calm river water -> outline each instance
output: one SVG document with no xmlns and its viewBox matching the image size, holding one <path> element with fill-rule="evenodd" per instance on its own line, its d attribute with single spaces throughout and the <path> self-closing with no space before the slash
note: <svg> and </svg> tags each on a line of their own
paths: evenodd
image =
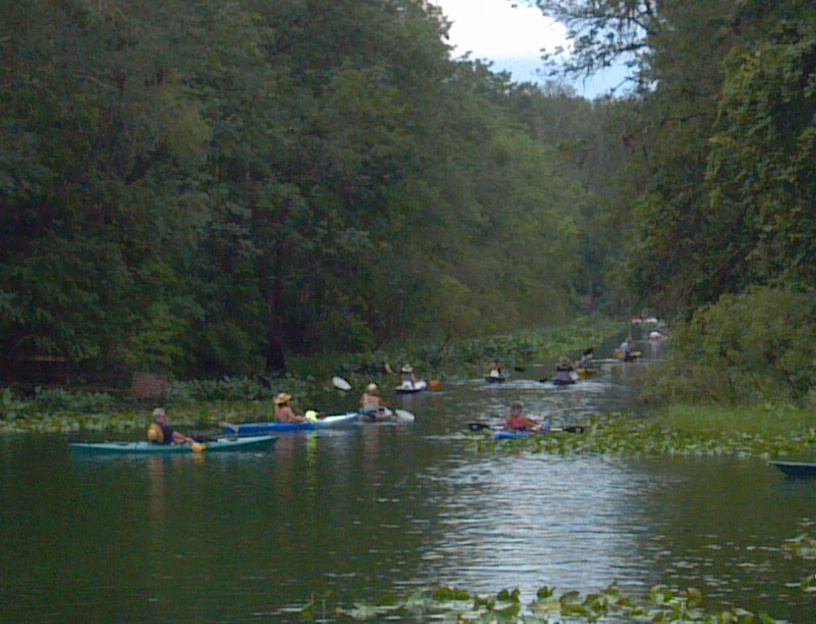
<svg viewBox="0 0 816 624">
<path fill-rule="evenodd" d="M 331 590 L 341 604 L 408 592 L 412 587 L 445 584 L 485 594 L 519 587 L 526 603 L 542 585 L 587 593 L 616 583 L 625 591 L 639 594 L 657 583 L 702 589 L 708 606 L 731 603 L 803 624 L 816 621 L 816 600 L 788 586 L 815 571 L 813 562 L 786 558 L 782 545 L 816 515 L 816 480 L 787 480 L 760 459 L 628 459 L 585 456 L 561 457 L 502 450 L 480 455 L 466 441 L 466 423 L 500 421 L 513 399 L 523 398 L 530 413 L 581 422 L 588 414 L 625 405 L 629 391 L 624 382 L 631 368 L 608 367 L 595 379 L 560 390 L 537 381 L 551 372 L 540 367 L 518 372 L 507 383 L 490 385 L 478 380 L 447 380 L 439 389 L 406 398 L 386 396 L 394 405 L 415 412 L 416 422 L 410 425 L 357 425 L 340 430 L 285 435 L 265 452 L 157 457 L 73 457 L 62 437 L 0 437 L 0 622 L 280 622 L 292 618 L 279 610 Z M 345 411 L 355 400 L 349 395 L 326 409 Z"/>
</svg>

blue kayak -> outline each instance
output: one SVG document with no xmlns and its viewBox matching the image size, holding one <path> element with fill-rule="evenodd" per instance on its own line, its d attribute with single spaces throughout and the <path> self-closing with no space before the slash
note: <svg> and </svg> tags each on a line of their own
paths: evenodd
<svg viewBox="0 0 816 624">
<path fill-rule="evenodd" d="M 146 441 L 118 442 L 68 442 L 72 451 L 84 453 L 131 454 L 181 454 L 199 452 L 209 453 L 230 451 L 253 450 L 261 445 L 273 443 L 278 437 L 270 435 L 247 438 L 220 438 L 202 443 L 195 443 L 194 448 L 187 444 L 162 444 Z"/>
<path fill-rule="evenodd" d="M 550 431 L 549 423 L 545 423 L 543 427 L 537 431 L 517 430 L 510 430 L 487 424 L 481 423 L 469 423 L 468 428 L 472 431 L 488 431 L 493 433 L 493 437 L 497 440 L 526 438 L 545 435 Z"/>
<path fill-rule="evenodd" d="M 498 440 L 509 439 L 516 439 L 534 437 L 543 436 L 548 433 L 548 429 L 541 429 L 543 430 L 533 432 L 524 430 L 499 430 L 494 432 L 494 439 Z"/>
<path fill-rule="evenodd" d="M 273 421 L 235 424 L 223 422 L 219 424 L 225 434 L 236 434 L 240 436 L 256 436 L 264 434 L 275 433 L 305 431 L 313 431 L 319 429 L 350 425 L 358 420 L 358 412 L 350 412 L 345 414 L 330 416 L 324 418 L 310 419 L 293 423 L 285 423 Z"/>
</svg>

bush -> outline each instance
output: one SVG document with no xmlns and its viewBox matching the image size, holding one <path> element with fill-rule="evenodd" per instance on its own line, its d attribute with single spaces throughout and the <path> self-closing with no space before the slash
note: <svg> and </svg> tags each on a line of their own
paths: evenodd
<svg viewBox="0 0 816 624">
<path fill-rule="evenodd" d="M 759 405 L 765 402 L 777 403 L 807 404 L 816 384 L 816 369 L 814 365 L 814 353 L 816 349 L 816 298 L 812 293 L 798 292 L 785 288 L 756 288 L 742 294 L 722 296 L 718 302 L 699 309 L 689 322 L 676 326 L 672 339 L 672 357 L 669 364 L 647 374 L 649 382 L 644 384 L 644 398 L 650 401 L 718 403 L 733 405 Z"/>
</svg>

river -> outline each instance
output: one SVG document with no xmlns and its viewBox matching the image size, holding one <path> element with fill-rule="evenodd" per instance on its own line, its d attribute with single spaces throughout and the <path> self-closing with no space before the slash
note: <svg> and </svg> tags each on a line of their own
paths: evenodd
<svg viewBox="0 0 816 624">
<path fill-rule="evenodd" d="M 531 415 L 579 423 L 598 411 L 621 409 L 630 399 L 627 378 L 637 364 L 606 366 L 596 378 L 562 389 L 538 381 L 551 371 L 533 366 L 498 385 L 478 379 L 444 380 L 440 388 L 404 398 L 385 393 L 393 405 L 416 413 L 416 422 L 408 425 L 362 424 L 342 429 L 283 435 L 273 448 L 259 452 L 161 457 L 84 457 L 71 454 L 63 436 L 0 436 L 0 562 L 0 622 L 280 622 L 298 619 L 280 610 L 331 591 L 341 604 L 406 593 L 415 587 L 446 584 L 486 595 L 518 587 L 526 603 L 542 585 L 587 593 L 616 583 L 625 592 L 641 594 L 657 583 L 702 589 L 708 607 L 735 604 L 803 624 L 816 621 L 814 598 L 788 586 L 814 572 L 814 563 L 787 557 L 783 543 L 798 534 L 816 511 L 816 481 L 786 479 L 758 458 L 619 458 L 530 454 L 517 449 L 480 453 L 468 441 L 467 422 L 500 422 L 512 401 L 521 397 Z M 346 411 L 355 398 L 338 396 L 332 411 Z"/>
</svg>

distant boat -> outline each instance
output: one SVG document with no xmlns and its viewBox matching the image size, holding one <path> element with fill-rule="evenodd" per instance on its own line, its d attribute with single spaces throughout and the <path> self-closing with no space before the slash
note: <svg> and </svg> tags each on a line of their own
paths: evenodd
<svg viewBox="0 0 816 624">
<path fill-rule="evenodd" d="M 500 371 L 495 369 L 489 372 L 485 377 L 486 381 L 492 383 L 497 383 L 505 381 L 508 377 L 507 371 Z"/>
<path fill-rule="evenodd" d="M 413 382 L 409 381 L 405 381 L 401 384 L 395 388 L 395 392 L 403 394 L 417 393 L 427 388 L 428 383 L 424 380 L 419 380 Z"/>
<path fill-rule="evenodd" d="M 768 463 L 779 469 L 786 475 L 792 477 L 816 477 L 816 462 L 777 461 L 772 460 Z"/>
</svg>

